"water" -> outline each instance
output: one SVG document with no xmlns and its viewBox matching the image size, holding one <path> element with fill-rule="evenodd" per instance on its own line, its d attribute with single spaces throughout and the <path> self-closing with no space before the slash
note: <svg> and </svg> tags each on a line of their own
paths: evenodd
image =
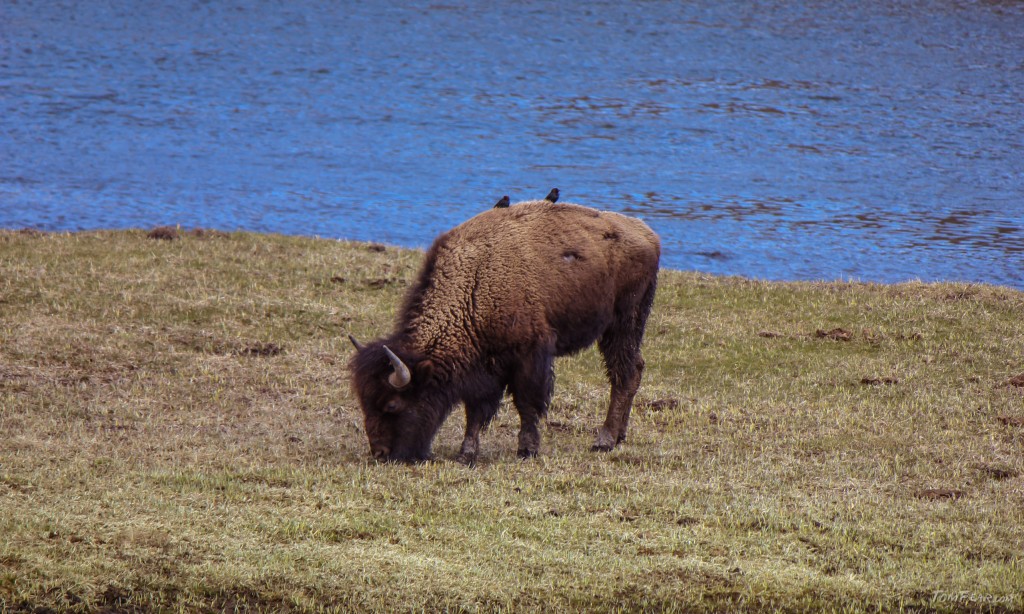
<svg viewBox="0 0 1024 614">
<path fill-rule="evenodd" d="M 0 4 L 0 227 L 69 230 L 174 224 L 356 239 L 419 246 L 509 194 L 514 201 L 541 197 L 556 185 L 567 200 L 641 216 L 663 237 L 664 266 L 772 279 L 965 280 L 1024 287 L 1024 2 L 897 2 L 673 1 L 568 3 L 555 0 L 469 3 L 449 0 L 419 3 L 268 1 L 133 2 L 2 0 Z"/>
</svg>

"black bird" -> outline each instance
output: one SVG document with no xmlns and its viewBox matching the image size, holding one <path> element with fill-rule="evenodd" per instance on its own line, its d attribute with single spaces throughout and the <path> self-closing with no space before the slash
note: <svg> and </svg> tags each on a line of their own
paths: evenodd
<svg viewBox="0 0 1024 614">
<path fill-rule="evenodd" d="M 510 199 L 508 195 L 504 195 L 494 206 L 493 208 L 505 208 L 509 207 L 510 203 Z"/>
<path fill-rule="evenodd" d="M 553 203 L 557 202 L 559 195 L 559 188 L 553 188 L 545 198 L 546 201 Z"/>
</svg>

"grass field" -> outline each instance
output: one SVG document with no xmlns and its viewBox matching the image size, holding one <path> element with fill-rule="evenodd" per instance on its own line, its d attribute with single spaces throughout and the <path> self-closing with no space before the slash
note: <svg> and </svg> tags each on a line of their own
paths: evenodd
<svg viewBox="0 0 1024 614">
<path fill-rule="evenodd" d="M 159 241 L 140 231 L 63 234 L 0 231 L 0 611 L 439 611 L 478 611 L 1024 610 L 1024 293 L 1004 288 L 956 284 L 772 283 L 663 270 L 645 345 L 647 365 L 627 444 L 606 455 L 588 451 L 608 398 L 599 356 L 593 351 L 558 361 L 555 395 L 537 460 L 516 460 L 516 412 L 506 405 L 482 440 L 478 467 L 454 464 L 464 420 L 457 409 L 437 438 L 434 462 L 410 466 L 373 463 L 347 378 L 348 331 L 365 340 L 385 333 L 423 254 L 389 247 L 292 237 L 204 232 Z"/>
</svg>

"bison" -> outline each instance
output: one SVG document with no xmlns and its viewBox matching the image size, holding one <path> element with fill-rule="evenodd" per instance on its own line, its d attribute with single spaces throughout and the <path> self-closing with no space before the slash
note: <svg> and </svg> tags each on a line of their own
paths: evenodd
<svg viewBox="0 0 1024 614">
<path fill-rule="evenodd" d="M 493 418 L 507 389 L 521 418 L 517 454 L 523 458 L 536 456 L 540 443 L 538 420 L 545 416 L 553 392 L 553 358 L 581 351 L 596 341 L 603 356 L 611 388 L 609 409 L 592 449 L 606 452 L 625 440 L 632 403 L 645 365 L 639 350 L 655 294 L 660 254 L 659 237 L 638 219 L 573 204 L 554 205 L 542 200 L 487 210 L 435 239 L 398 315 L 392 335 L 364 345 L 350 337 L 357 350 L 349 364 L 353 388 L 362 408 L 371 454 L 379 460 L 414 462 L 430 459 L 433 438 L 458 401 L 465 405 L 466 430 L 457 461 L 473 465 L 479 449 L 479 433 Z"/>
</svg>

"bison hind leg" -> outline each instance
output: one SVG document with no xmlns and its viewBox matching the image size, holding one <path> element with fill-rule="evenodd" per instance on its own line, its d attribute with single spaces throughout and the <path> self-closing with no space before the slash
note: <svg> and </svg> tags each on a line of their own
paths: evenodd
<svg viewBox="0 0 1024 614">
<path fill-rule="evenodd" d="M 592 451 L 610 451 L 618 444 L 626 441 L 629 420 L 633 399 L 639 386 L 644 365 L 643 359 L 638 357 L 633 369 L 633 373 L 617 385 L 613 382 L 608 412 L 605 422 L 598 432 Z"/>
<path fill-rule="evenodd" d="M 517 455 L 521 458 L 531 458 L 538 455 L 540 443 L 539 420 L 546 415 L 553 391 L 554 376 L 553 372 L 554 356 L 554 342 L 539 347 L 525 357 L 514 373 L 509 387 L 515 405 L 520 416 L 521 426 L 519 434 L 519 444 Z"/>
<path fill-rule="evenodd" d="M 639 387 L 645 364 L 640 351 L 646 324 L 653 303 L 656 286 L 656 277 L 650 283 L 638 301 L 616 310 L 616 319 L 599 341 L 599 348 L 603 355 L 611 388 L 609 407 L 605 422 L 599 430 L 592 451 L 611 451 L 617 444 L 625 442 L 633 400 Z"/>
</svg>

